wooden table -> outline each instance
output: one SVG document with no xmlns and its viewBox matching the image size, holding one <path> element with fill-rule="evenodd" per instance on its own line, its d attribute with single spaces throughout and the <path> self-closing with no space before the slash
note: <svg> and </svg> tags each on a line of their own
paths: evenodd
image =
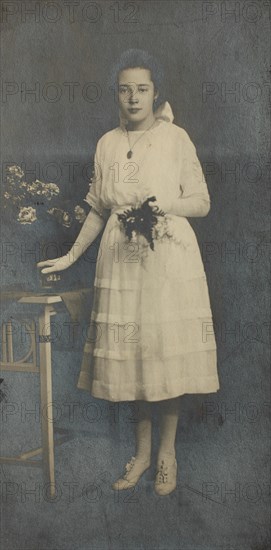
<svg viewBox="0 0 271 550">
<path fill-rule="evenodd" d="M 47 415 L 41 414 L 41 447 L 27 451 L 18 456 L 12 457 L 0 457 L 0 463 L 38 467 L 42 467 L 44 483 L 50 483 L 50 492 L 51 496 L 55 495 L 54 444 L 61 444 L 71 439 L 70 431 L 65 429 L 54 429 L 62 436 L 54 441 L 52 378 L 51 347 L 51 331 L 50 320 L 56 313 L 54 305 L 63 301 L 60 295 L 48 295 L 36 293 L 26 293 L 29 294 L 15 299 L 17 304 L 28 304 L 32 312 L 32 319 L 28 320 L 29 333 L 31 342 L 29 351 L 23 357 L 18 360 L 14 361 L 14 354 L 12 322 L 11 319 L 2 323 L 2 354 L 0 364 L 0 370 L 9 371 L 16 371 L 38 373 L 40 376 L 40 389 L 41 411 L 47 410 Z M 40 460 L 35 460 L 34 456 L 42 455 Z M 37 330 L 35 317 L 38 318 Z M 1 292 L 1 298 L 6 298 L 3 295 Z"/>
</svg>

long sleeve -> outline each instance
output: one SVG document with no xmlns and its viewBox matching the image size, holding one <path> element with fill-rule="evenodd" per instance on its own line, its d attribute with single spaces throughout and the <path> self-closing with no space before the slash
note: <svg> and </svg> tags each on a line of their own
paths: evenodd
<svg viewBox="0 0 271 550">
<path fill-rule="evenodd" d="M 181 168 L 179 176 L 179 187 L 181 194 L 174 202 L 172 206 L 172 213 L 178 216 L 191 217 L 203 217 L 207 215 L 210 209 L 210 198 L 206 182 L 200 162 L 197 156 L 196 149 L 194 145 L 186 132 L 184 130 L 181 150 L 182 148 L 182 159 Z"/>
<path fill-rule="evenodd" d="M 203 217 L 207 215 L 210 209 L 210 202 L 206 199 L 199 196 L 192 196 L 185 198 L 177 198 L 173 205 L 171 209 L 171 213 L 178 216 L 189 217 Z"/>
</svg>

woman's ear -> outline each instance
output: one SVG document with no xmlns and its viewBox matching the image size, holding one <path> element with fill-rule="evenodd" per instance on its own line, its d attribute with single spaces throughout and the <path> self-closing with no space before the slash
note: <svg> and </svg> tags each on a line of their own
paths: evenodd
<svg viewBox="0 0 271 550">
<path fill-rule="evenodd" d="M 156 91 L 154 95 L 154 101 L 156 101 L 159 96 L 159 91 Z"/>
</svg>

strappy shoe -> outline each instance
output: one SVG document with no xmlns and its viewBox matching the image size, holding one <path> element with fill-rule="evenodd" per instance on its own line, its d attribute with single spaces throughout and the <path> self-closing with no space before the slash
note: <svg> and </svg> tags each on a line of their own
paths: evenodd
<svg viewBox="0 0 271 550">
<path fill-rule="evenodd" d="M 176 458 L 173 463 L 169 465 L 163 460 L 160 463 L 156 474 L 154 487 L 155 491 L 158 495 L 163 496 L 167 495 L 174 491 L 176 487 L 177 469 L 177 463 Z"/>
<path fill-rule="evenodd" d="M 125 471 L 124 475 L 111 485 L 114 490 L 122 490 L 134 487 L 137 483 L 143 474 L 150 466 L 150 461 L 143 461 L 133 456 L 128 462 L 125 466 Z M 139 466 L 139 468 L 136 467 Z"/>
</svg>

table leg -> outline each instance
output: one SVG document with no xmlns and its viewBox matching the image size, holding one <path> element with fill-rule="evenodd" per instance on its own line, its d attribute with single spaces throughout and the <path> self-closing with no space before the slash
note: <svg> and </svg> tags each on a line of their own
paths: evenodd
<svg viewBox="0 0 271 550">
<path fill-rule="evenodd" d="M 55 496 L 55 482 L 54 459 L 54 434 L 53 417 L 52 394 L 52 375 L 51 352 L 51 337 L 50 318 L 55 312 L 50 305 L 45 305 L 42 313 L 39 317 L 39 340 L 40 362 L 40 380 L 41 402 L 41 425 L 42 447 L 43 474 L 45 482 L 50 484 L 50 492 L 51 496 Z"/>
</svg>

